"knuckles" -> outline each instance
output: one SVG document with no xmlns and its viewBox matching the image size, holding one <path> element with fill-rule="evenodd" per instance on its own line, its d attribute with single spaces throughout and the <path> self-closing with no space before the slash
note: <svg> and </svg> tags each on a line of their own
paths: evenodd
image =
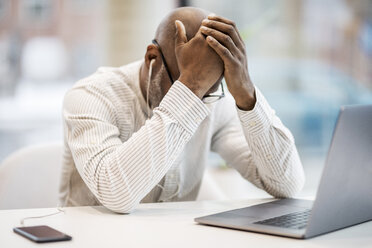
<svg viewBox="0 0 372 248">
<path fill-rule="evenodd" d="M 224 43 L 227 44 L 232 43 L 232 40 L 230 36 L 226 35 L 224 35 L 223 40 Z"/>
<path fill-rule="evenodd" d="M 234 34 L 232 33 L 236 30 L 235 29 L 234 27 L 229 25 L 227 28 L 226 32 L 230 34 Z"/>
<path fill-rule="evenodd" d="M 230 57 L 230 53 L 228 49 L 225 48 L 221 51 L 223 56 L 226 57 Z"/>
</svg>

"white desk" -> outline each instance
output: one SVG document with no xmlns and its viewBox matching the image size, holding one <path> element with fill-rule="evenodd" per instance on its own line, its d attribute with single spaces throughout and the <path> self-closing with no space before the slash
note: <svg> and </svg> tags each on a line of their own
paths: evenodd
<svg viewBox="0 0 372 248">
<path fill-rule="evenodd" d="M 133 247 L 202 247 L 206 248 L 213 247 L 226 247 L 230 248 L 243 247 L 297 247 L 372 247 L 372 221 L 308 240 L 298 240 L 267 235 L 199 225 L 192 220 L 196 217 L 259 203 L 265 200 L 240 200 L 238 201 L 220 201 L 141 204 L 138 209 L 128 215 L 121 215 L 113 213 L 102 207 L 83 207 L 65 208 L 65 214 L 60 214 L 40 219 L 26 220 L 25 225 L 49 225 L 72 236 L 72 241 L 43 244 L 36 244 L 14 233 L 12 228 L 20 225 L 20 219 L 24 217 L 42 215 L 56 212 L 56 209 L 38 209 L 4 210 L 0 211 L 0 247 L 68 247 L 91 248 L 95 247 L 106 248 L 120 247 L 124 248 Z"/>
</svg>

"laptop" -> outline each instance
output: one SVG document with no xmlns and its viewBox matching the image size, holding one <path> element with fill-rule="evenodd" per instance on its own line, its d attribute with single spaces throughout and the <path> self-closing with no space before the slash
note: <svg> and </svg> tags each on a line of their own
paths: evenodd
<svg viewBox="0 0 372 248">
<path fill-rule="evenodd" d="M 372 105 L 345 106 L 341 108 L 336 125 L 316 196 L 314 201 L 295 199 L 282 199 L 274 201 L 197 218 L 194 220 L 201 224 L 288 237 L 302 239 L 309 238 L 372 220 Z"/>
</svg>

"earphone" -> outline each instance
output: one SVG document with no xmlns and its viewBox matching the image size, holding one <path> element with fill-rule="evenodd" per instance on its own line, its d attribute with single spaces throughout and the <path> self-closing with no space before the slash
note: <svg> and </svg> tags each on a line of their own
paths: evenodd
<svg viewBox="0 0 372 248">
<path fill-rule="evenodd" d="M 153 64 L 155 61 L 153 58 L 150 62 L 149 70 L 148 81 L 146 96 L 147 113 L 147 118 L 151 117 L 150 116 L 150 112 L 149 99 L 149 92 L 151 80 L 152 72 L 152 68 Z"/>
</svg>

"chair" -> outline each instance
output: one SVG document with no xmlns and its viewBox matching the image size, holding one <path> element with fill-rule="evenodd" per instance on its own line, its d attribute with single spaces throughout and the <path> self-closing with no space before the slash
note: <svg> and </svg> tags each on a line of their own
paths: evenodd
<svg viewBox="0 0 372 248">
<path fill-rule="evenodd" d="M 58 194 L 60 178 L 60 174 L 62 159 L 63 145 L 60 143 L 48 143 L 29 146 L 21 149 L 8 156 L 0 165 L 0 209 L 35 208 L 54 207 L 58 207 Z"/>
</svg>

